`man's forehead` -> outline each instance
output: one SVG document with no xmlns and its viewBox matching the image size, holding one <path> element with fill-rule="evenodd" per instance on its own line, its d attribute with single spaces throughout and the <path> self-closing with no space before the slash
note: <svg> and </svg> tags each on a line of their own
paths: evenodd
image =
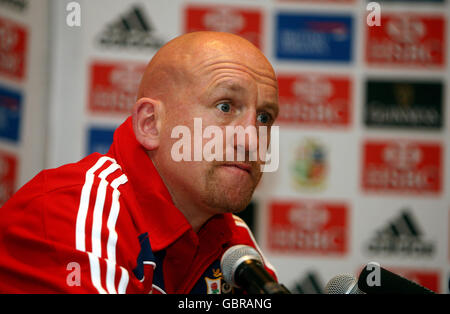
<svg viewBox="0 0 450 314">
<path fill-rule="evenodd" d="M 253 76 L 261 79 L 276 80 L 274 72 L 270 64 L 266 61 L 256 62 L 253 60 L 250 62 L 245 62 L 240 54 L 232 56 L 226 55 L 218 55 L 214 57 L 202 60 L 200 59 L 195 62 L 192 66 L 193 71 L 197 72 L 209 72 L 225 70 L 233 71 L 239 71 L 246 72 Z"/>
<path fill-rule="evenodd" d="M 210 81 L 208 87 L 208 91 L 222 90 L 226 90 L 235 93 L 243 93 L 249 91 L 251 83 L 249 81 L 242 79 L 238 76 L 234 77 L 226 73 L 221 76 L 216 76 L 215 79 Z M 274 88 L 273 89 L 273 93 L 277 93 L 278 90 L 277 81 L 269 78 L 268 80 L 262 80 L 259 78 L 252 77 L 258 85 L 262 85 Z"/>
<path fill-rule="evenodd" d="M 177 63 L 188 69 L 196 70 L 200 68 L 205 68 L 221 63 L 232 63 L 244 65 L 259 72 L 268 72 L 264 75 L 274 74 L 270 63 L 258 48 L 244 38 L 233 34 L 216 32 L 198 32 L 186 34 L 174 40 L 161 49 L 161 53 L 173 62 Z"/>
</svg>

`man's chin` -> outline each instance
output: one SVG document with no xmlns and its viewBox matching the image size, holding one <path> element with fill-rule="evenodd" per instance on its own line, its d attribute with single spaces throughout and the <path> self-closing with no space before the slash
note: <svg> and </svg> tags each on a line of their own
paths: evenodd
<svg viewBox="0 0 450 314">
<path fill-rule="evenodd" d="M 249 201 L 241 202 L 234 202 L 230 201 L 219 204 L 218 205 L 217 202 L 213 208 L 215 214 L 227 213 L 231 213 L 236 214 L 234 213 L 239 213 L 246 209 L 246 208 L 250 202 L 250 199 Z"/>
<path fill-rule="evenodd" d="M 217 213 L 224 213 L 226 212 L 237 213 L 244 210 L 250 202 L 254 191 L 259 180 L 258 178 L 253 178 L 249 173 L 245 173 L 237 169 L 228 169 L 225 167 L 221 167 L 217 168 L 213 168 L 207 176 L 206 184 L 205 203 Z"/>
<path fill-rule="evenodd" d="M 207 195 L 207 203 L 215 212 L 220 213 L 238 213 L 242 211 L 247 207 L 251 200 L 253 193 L 253 189 L 248 188 L 244 190 L 240 189 L 236 189 L 232 187 L 222 189 L 214 189 L 214 191 L 210 190 Z"/>
</svg>

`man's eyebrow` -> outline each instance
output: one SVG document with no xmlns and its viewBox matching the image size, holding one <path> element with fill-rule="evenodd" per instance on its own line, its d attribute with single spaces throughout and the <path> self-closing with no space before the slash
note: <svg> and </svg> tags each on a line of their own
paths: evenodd
<svg viewBox="0 0 450 314">
<path fill-rule="evenodd" d="M 259 108 L 261 109 L 272 110 L 274 115 L 274 119 L 278 116 L 279 112 L 279 107 L 276 103 L 270 102 L 266 102 Z"/>
</svg>

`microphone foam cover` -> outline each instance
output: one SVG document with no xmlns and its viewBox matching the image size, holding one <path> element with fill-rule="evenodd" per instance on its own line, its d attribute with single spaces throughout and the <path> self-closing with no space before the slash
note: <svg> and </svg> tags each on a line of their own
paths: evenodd
<svg viewBox="0 0 450 314">
<path fill-rule="evenodd" d="M 223 255 L 221 259 L 221 267 L 223 276 L 226 282 L 233 285 L 236 285 L 234 279 L 234 274 L 238 266 L 245 260 L 251 259 L 256 260 L 262 263 L 262 260 L 258 252 L 253 248 L 249 246 L 245 245 L 236 245 L 227 249 Z"/>
<path fill-rule="evenodd" d="M 363 293 L 357 288 L 357 283 L 356 278 L 349 274 L 341 274 L 332 278 L 327 284 L 325 288 L 326 294 L 359 294 Z"/>
</svg>

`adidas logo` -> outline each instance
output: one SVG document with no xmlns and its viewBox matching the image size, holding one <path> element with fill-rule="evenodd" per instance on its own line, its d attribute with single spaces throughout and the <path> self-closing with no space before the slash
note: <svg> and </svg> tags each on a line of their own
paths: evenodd
<svg viewBox="0 0 450 314">
<path fill-rule="evenodd" d="M 120 18 L 108 25 L 100 35 L 98 40 L 101 45 L 111 47 L 111 46 L 129 48 L 131 47 L 143 49 L 142 48 L 158 49 L 164 45 L 165 41 L 155 35 L 155 30 L 149 21 L 142 8 L 135 5 L 131 10 L 124 14 Z"/>
<path fill-rule="evenodd" d="M 401 212 L 399 216 L 390 222 L 383 228 L 377 231 L 376 235 L 371 239 L 370 239 L 366 249 L 373 254 L 395 254 L 421 256 L 431 256 L 435 251 L 435 245 L 431 242 L 423 240 L 423 234 L 413 216 L 411 212 L 406 209 Z"/>
<path fill-rule="evenodd" d="M 297 294 L 324 294 L 324 286 L 317 273 L 313 272 L 308 272 L 305 276 L 295 283 L 292 289 L 290 289 L 292 293 Z"/>
<path fill-rule="evenodd" d="M 11 8 L 12 9 L 22 12 L 23 11 L 28 7 L 28 0 L 0 0 L 0 5 L 6 6 Z"/>
</svg>

